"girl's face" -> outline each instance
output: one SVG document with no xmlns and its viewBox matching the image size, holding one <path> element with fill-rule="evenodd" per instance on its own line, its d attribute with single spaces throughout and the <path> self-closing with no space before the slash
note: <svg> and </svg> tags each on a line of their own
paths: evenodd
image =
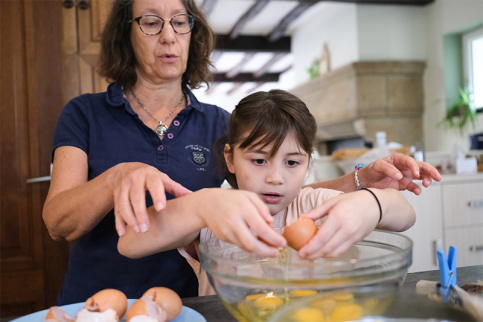
<svg viewBox="0 0 483 322">
<path fill-rule="evenodd" d="M 180 14 L 188 14 L 181 0 L 135 0 L 133 4 L 133 19 L 145 15 L 156 15 L 160 17 L 164 20 L 164 26 L 161 32 L 157 35 L 146 35 L 141 31 L 137 22 L 132 22 L 131 36 L 131 40 L 134 50 L 137 63 L 136 69 L 139 77 L 156 84 L 178 79 L 180 80 L 186 69 L 188 58 L 191 33 L 183 34 L 176 33 L 169 22 L 173 16 Z"/>
<path fill-rule="evenodd" d="M 309 161 L 309 156 L 305 150 L 299 148 L 294 134 L 291 131 L 287 136 L 277 152 L 273 157 L 268 157 L 271 150 L 271 145 L 264 148 L 252 147 L 243 150 L 236 146 L 232 147 L 232 153 L 225 153 L 225 158 L 227 165 L 229 171 L 236 175 L 237 182 L 239 189 L 255 192 L 267 205 L 272 215 L 276 214 L 287 207 L 295 198 L 299 192 L 303 184 L 308 167 Z"/>
</svg>

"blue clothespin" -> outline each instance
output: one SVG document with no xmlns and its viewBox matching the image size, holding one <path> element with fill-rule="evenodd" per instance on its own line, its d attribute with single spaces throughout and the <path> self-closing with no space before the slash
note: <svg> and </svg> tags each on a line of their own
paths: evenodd
<svg viewBox="0 0 483 322">
<path fill-rule="evenodd" d="M 440 285 L 439 291 L 441 295 L 444 302 L 448 304 L 449 298 L 448 297 L 451 285 L 457 286 L 456 281 L 456 256 L 457 250 L 455 246 L 450 246 L 449 249 L 448 258 L 446 259 L 443 251 L 439 249 L 437 251 L 437 256 L 439 265 L 440 279 L 441 287 Z"/>
</svg>

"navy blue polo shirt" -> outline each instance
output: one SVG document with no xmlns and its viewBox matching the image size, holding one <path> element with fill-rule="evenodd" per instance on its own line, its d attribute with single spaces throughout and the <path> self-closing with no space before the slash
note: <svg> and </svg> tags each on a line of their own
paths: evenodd
<svg viewBox="0 0 483 322">
<path fill-rule="evenodd" d="M 64 108 L 59 118 L 55 132 L 53 151 L 60 146 L 74 146 L 84 151 L 88 157 L 88 180 L 91 180 L 108 169 L 122 162 L 141 162 L 154 166 L 174 180 L 193 191 L 209 187 L 220 187 L 225 177 L 214 157 L 213 144 L 222 135 L 226 133 L 229 113 L 217 106 L 200 103 L 189 89 L 185 88 L 190 104 L 175 117 L 163 139 L 141 121 L 124 96 L 120 84 L 112 83 L 105 93 L 87 94 L 72 99 Z M 57 300 L 57 305 L 82 302 L 98 291 L 107 288 L 115 288 L 124 292 L 128 298 L 139 298 L 148 289 L 155 286 L 170 287 L 182 297 L 197 296 L 198 284 L 196 276 L 187 261 L 175 250 L 160 253 L 139 259 L 130 259 L 119 254 L 117 250 L 118 237 L 115 227 L 113 210 L 111 210 L 101 222 L 91 231 L 75 242 L 70 254 L 69 265 L 62 289 Z M 152 200 L 147 193 L 147 205 L 152 206 Z M 168 200 L 173 197 L 167 193 Z"/>
</svg>

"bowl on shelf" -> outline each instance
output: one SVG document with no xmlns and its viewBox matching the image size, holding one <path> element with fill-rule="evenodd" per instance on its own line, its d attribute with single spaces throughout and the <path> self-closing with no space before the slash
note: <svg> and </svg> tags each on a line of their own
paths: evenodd
<svg viewBox="0 0 483 322">
<path fill-rule="evenodd" d="M 290 248 L 284 248 L 278 258 L 263 257 L 244 251 L 238 247 L 214 238 L 200 243 L 201 266 L 207 273 L 213 287 L 227 309 L 239 321 L 267 321 L 276 312 L 286 305 L 307 298 L 334 291 L 352 290 L 372 286 L 384 287 L 394 294 L 403 283 L 412 259 L 412 241 L 406 236 L 390 232 L 375 230 L 363 240 L 353 246 L 342 255 L 336 258 L 321 258 L 314 260 L 300 260 L 296 251 Z"/>
</svg>

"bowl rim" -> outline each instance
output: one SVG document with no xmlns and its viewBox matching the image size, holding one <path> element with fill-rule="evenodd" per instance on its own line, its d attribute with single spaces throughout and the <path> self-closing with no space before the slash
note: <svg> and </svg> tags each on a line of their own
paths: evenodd
<svg viewBox="0 0 483 322">
<path fill-rule="evenodd" d="M 398 247 L 399 250 L 390 254 L 386 254 L 362 259 L 349 259 L 325 258 L 323 262 L 331 262 L 334 267 L 350 264 L 363 264 L 369 262 L 379 261 L 383 259 L 385 260 L 389 260 L 395 257 L 399 257 L 403 254 L 412 253 L 413 243 L 412 239 L 405 235 L 397 232 L 375 229 L 363 239 L 353 245 L 356 245 L 366 242 L 371 242 L 370 236 L 382 234 L 396 236 L 402 243 L 407 244 L 406 247 Z M 199 247 L 201 266 L 208 271 L 211 269 L 205 267 L 203 257 L 209 258 L 213 260 L 229 262 L 245 265 L 254 264 L 254 262 L 250 260 L 226 258 L 219 256 L 212 252 L 206 251 L 208 243 L 217 239 L 216 236 L 201 242 Z M 291 266 L 296 267 L 303 267 L 317 264 L 308 260 L 299 262 L 291 263 Z M 233 244 L 219 240 L 222 243 L 227 245 L 222 247 L 232 246 L 233 248 L 239 247 Z M 412 255 L 411 254 L 407 268 L 412 264 Z M 279 265 L 279 263 L 269 263 L 265 265 Z M 341 271 L 341 275 L 344 275 L 344 271 Z M 240 249 L 244 252 L 249 253 L 247 251 Z"/>
</svg>

